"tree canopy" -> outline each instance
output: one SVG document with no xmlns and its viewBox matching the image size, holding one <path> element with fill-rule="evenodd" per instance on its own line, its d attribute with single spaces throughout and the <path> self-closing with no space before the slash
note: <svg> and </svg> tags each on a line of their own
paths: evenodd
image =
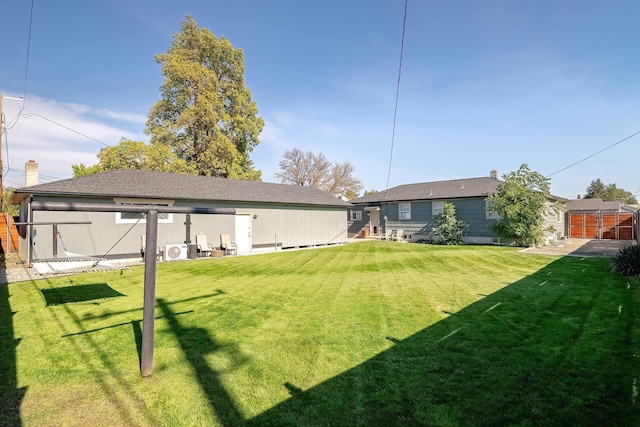
<svg viewBox="0 0 640 427">
<path fill-rule="evenodd" d="M 514 240 L 520 247 L 533 243 L 542 243 L 544 239 L 544 220 L 543 215 L 550 197 L 550 180 L 537 172 L 530 170 L 527 164 L 522 164 L 517 171 L 503 175 L 504 182 L 499 185 L 496 192 L 488 197 L 490 211 L 497 213 L 501 216 L 494 226 L 494 230 L 502 237 Z"/>
<path fill-rule="evenodd" d="M 615 183 L 605 184 L 599 177 L 595 180 L 592 180 L 588 187 L 586 189 L 586 193 L 583 198 L 599 198 L 605 201 L 620 201 L 629 204 L 637 204 L 638 202 L 635 196 L 630 192 L 618 187 Z"/>
<path fill-rule="evenodd" d="M 295 185 L 316 187 L 328 192 L 333 195 L 342 195 L 350 199 L 356 198 L 363 186 L 360 180 L 354 177 L 355 168 L 350 162 L 338 163 L 332 163 L 321 153 L 316 154 L 310 151 L 305 152 L 295 148 L 285 152 L 279 164 L 279 171 L 275 175 L 277 180 L 282 183 Z"/>
<path fill-rule="evenodd" d="M 156 60 L 162 67 L 164 81 L 161 87 L 161 99 L 152 108 L 148 117 L 146 133 L 150 136 L 152 144 L 166 145 L 181 159 L 194 168 L 196 173 L 200 175 L 257 180 L 261 179 L 260 171 L 253 169 L 253 164 L 249 159 L 249 154 L 259 142 L 258 137 L 264 126 L 264 120 L 256 115 L 258 110 L 249 90 L 244 83 L 244 57 L 241 49 L 235 49 L 225 37 L 218 38 L 206 28 L 200 28 L 191 16 L 187 16 L 180 32 L 176 33 L 167 53 L 157 55 Z"/>
<path fill-rule="evenodd" d="M 137 169 L 188 174 L 194 174 L 195 170 L 193 166 L 188 164 L 184 159 L 179 158 L 168 146 L 160 144 L 146 144 L 141 141 L 134 141 L 123 138 L 117 146 L 110 146 L 101 149 L 97 156 L 99 161 L 97 165 L 85 166 L 84 164 L 72 165 L 74 176 L 83 176 L 111 170 L 122 169 Z"/>
</svg>

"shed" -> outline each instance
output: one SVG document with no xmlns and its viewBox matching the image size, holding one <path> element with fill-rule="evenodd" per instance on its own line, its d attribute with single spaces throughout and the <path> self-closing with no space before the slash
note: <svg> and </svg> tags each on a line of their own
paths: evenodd
<svg viewBox="0 0 640 427">
<path fill-rule="evenodd" d="M 575 238 L 621 240 L 633 240 L 636 238 L 634 229 L 635 213 L 636 209 L 630 206 L 625 205 L 619 201 L 604 201 L 600 198 L 573 199 L 567 202 L 567 218 L 565 222 L 567 228 L 566 232 L 569 237 Z"/>
</svg>

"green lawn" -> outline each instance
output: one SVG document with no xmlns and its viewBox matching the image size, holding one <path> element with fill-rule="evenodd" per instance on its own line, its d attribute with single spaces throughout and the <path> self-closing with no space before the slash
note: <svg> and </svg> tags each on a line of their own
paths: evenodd
<svg viewBox="0 0 640 427">
<path fill-rule="evenodd" d="M 321 249 L 161 264 L 157 268 L 155 359 L 153 376 L 143 379 L 138 371 L 142 324 L 143 269 L 78 275 L 0 286 L 0 425 L 46 426 L 75 425 L 156 425 L 160 426 L 309 425 L 640 425 L 636 378 L 640 378 L 638 316 L 640 308 L 634 280 L 608 274 L 608 260 L 532 255 L 501 247 L 450 247 L 382 242 L 369 242 Z"/>
</svg>

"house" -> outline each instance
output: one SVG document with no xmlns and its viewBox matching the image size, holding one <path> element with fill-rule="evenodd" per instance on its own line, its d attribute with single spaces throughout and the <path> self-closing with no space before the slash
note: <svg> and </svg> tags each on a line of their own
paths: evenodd
<svg viewBox="0 0 640 427">
<path fill-rule="evenodd" d="M 604 201 L 599 198 L 574 199 L 567 202 L 566 223 L 566 235 L 573 238 L 627 240 L 633 240 L 637 238 L 635 231 L 636 214 L 637 208 L 626 205 L 619 201 Z"/>
<path fill-rule="evenodd" d="M 13 194 L 13 204 L 20 204 L 20 221 L 29 225 L 21 226 L 20 251 L 23 257 L 30 260 L 48 258 L 54 255 L 57 247 L 76 253 L 111 258 L 132 258 L 141 256 L 142 243 L 146 225 L 143 216 L 137 213 L 111 212 L 61 212 L 34 210 L 30 207 L 33 202 L 59 202 L 119 205 L 141 205 L 231 208 L 236 210 L 236 215 L 160 214 L 158 221 L 158 250 L 162 253 L 166 245 L 195 244 L 196 234 L 206 234 L 210 243 L 220 247 L 220 234 L 230 234 L 239 254 L 276 249 L 345 243 L 347 239 L 346 213 L 350 205 L 317 188 L 219 178 L 137 170 L 117 170 L 93 175 L 20 188 Z M 59 233 L 60 237 L 55 237 L 53 223 Z"/>
<path fill-rule="evenodd" d="M 496 192 L 499 185 L 503 182 L 497 178 L 497 170 L 492 170 L 489 177 L 481 177 L 401 185 L 387 190 L 374 193 L 351 201 L 354 206 L 349 213 L 349 237 L 369 235 L 380 236 L 388 229 L 403 230 L 404 238 L 410 241 L 431 241 L 438 238 L 432 232 L 436 216 L 442 212 L 444 202 L 452 203 L 456 209 L 456 217 L 464 221 L 468 226 L 463 237 L 466 242 L 487 244 L 502 243 L 492 228 L 499 216 L 491 211 L 487 197 Z M 564 215 L 545 213 L 546 231 L 547 239 L 552 239 L 556 232 L 564 229 Z M 554 197 L 549 203 L 564 199 Z M 549 225 L 556 231 L 550 231 Z"/>
</svg>

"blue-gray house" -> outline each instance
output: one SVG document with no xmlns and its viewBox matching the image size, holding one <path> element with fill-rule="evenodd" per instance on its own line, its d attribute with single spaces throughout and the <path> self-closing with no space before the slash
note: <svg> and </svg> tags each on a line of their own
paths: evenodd
<svg viewBox="0 0 640 427">
<path fill-rule="evenodd" d="M 353 207 L 349 214 L 349 237 L 383 236 L 386 230 L 402 230 L 404 239 L 410 241 L 429 241 L 437 239 L 432 230 L 436 216 L 442 212 L 444 202 L 452 203 L 456 209 L 456 217 L 464 221 L 468 226 L 464 235 L 464 240 L 470 243 L 497 244 L 502 243 L 492 228 L 499 216 L 490 211 L 487 197 L 496 191 L 502 181 L 497 178 L 497 170 L 492 170 L 489 177 L 481 177 L 401 185 L 365 196 L 351 201 Z M 560 231 L 564 230 L 564 215 L 545 215 L 546 224 Z"/>
</svg>

